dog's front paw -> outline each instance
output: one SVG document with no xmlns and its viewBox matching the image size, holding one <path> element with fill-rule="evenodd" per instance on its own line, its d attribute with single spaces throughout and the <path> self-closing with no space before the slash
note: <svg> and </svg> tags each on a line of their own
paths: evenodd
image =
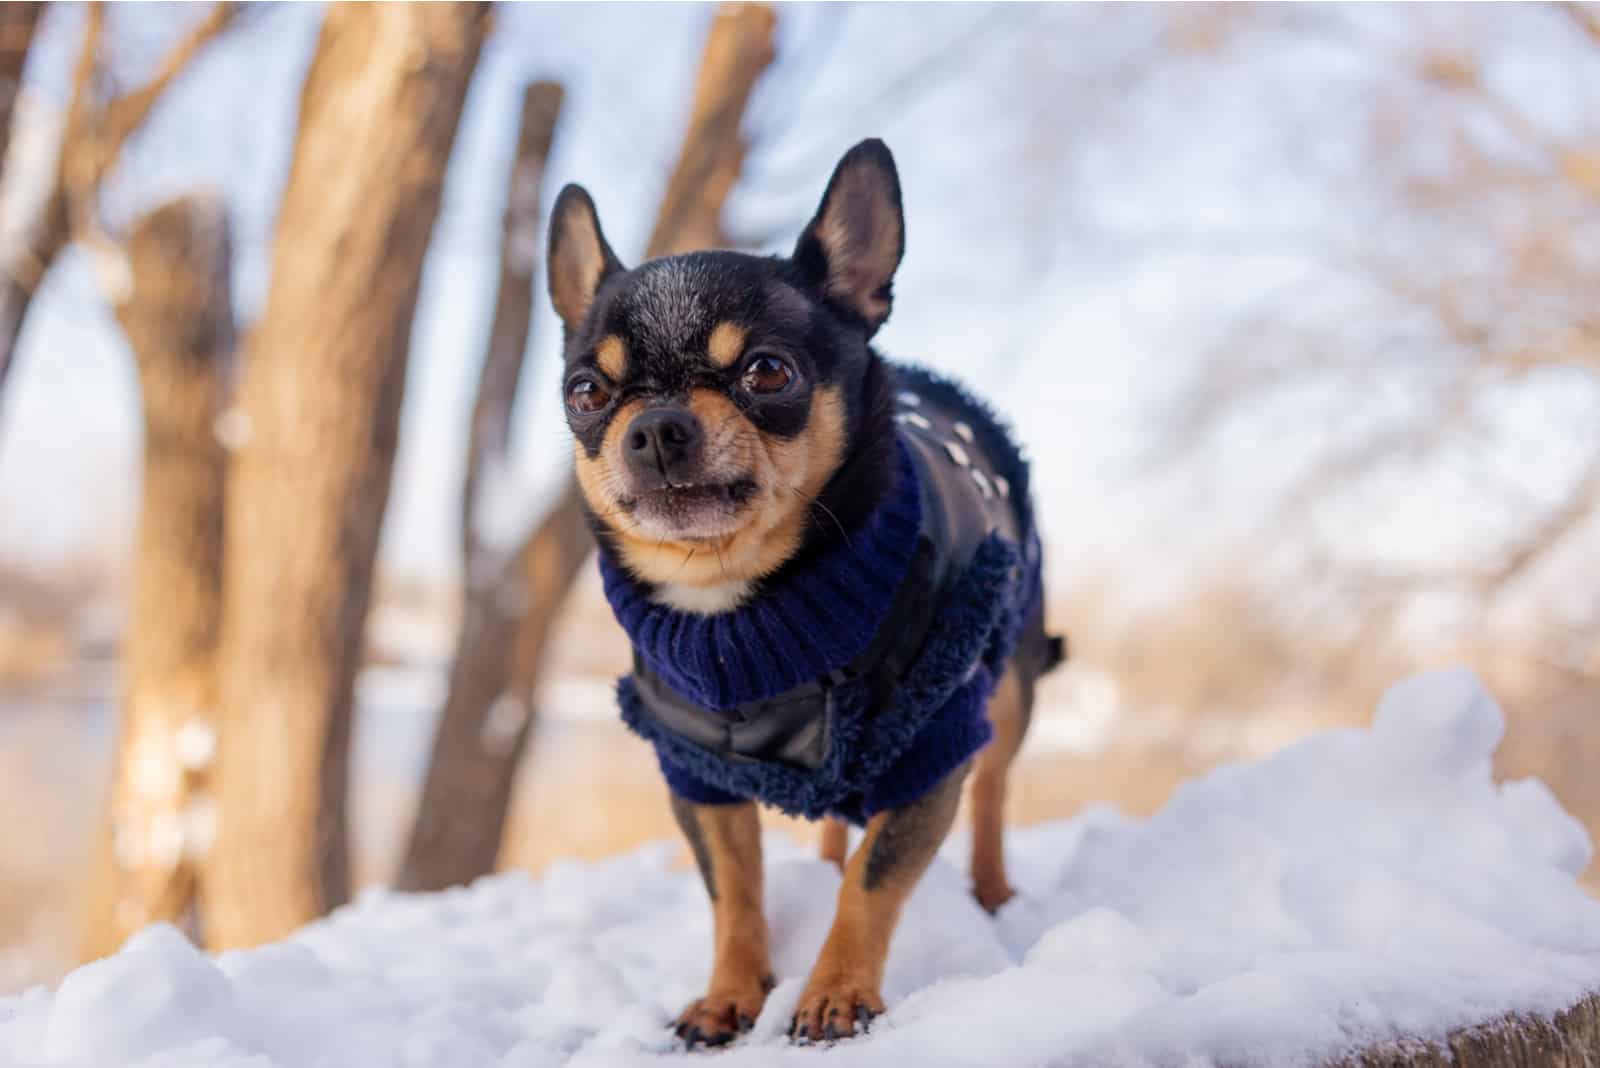
<svg viewBox="0 0 1600 1068">
<path fill-rule="evenodd" d="M 866 1033 L 873 1018 L 884 1012 L 884 1003 L 876 990 L 846 981 L 826 982 L 813 981 L 802 995 L 788 1032 L 790 1038 L 797 1042 L 829 1042 Z"/>
<path fill-rule="evenodd" d="M 1015 891 L 1003 878 L 997 881 L 991 880 L 979 880 L 974 888 L 974 896 L 982 908 L 992 915 L 1015 897 Z"/>
<path fill-rule="evenodd" d="M 693 1002 L 680 1014 L 674 1025 L 676 1035 L 689 1050 L 699 1046 L 718 1047 L 731 1043 L 740 1035 L 751 1030 L 774 983 L 768 978 L 752 988 L 731 992 L 715 991 Z"/>
</svg>

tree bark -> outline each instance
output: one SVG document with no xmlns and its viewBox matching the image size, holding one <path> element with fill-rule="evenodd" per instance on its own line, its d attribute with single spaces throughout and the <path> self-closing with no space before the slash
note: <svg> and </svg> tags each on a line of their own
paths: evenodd
<svg viewBox="0 0 1600 1068">
<path fill-rule="evenodd" d="M 214 654 L 221 613 L 223 495 L 227 457 L 214 432 L 235 339 L 231 301 L 231 245 L 224 205 L 219 200 L 190 196 L 166 204 L 137 221 L 125 246 L 132 287 L 115 309 L 136 360 L 144 421 L 144 459 L 140 521 L 122 663 L 122 719 L 91 894 L 91 911 L 82 949 L 84 960 L 111 954 L 135 931 L 149 922 L 191 920 L 198 862 L 214 830 L 215 806 L 209 794 L 209 767 L 216 748 Z"/>
<path fill-rule="evenodd" d="M 302 95 L 300 127 L 275 243 L 275 267 L 264 312 L 251 340 L 239 401 L 245 430 L 228 489 L 222 641 L 219 655 L 222 713 L 218 836 L 201 885 L 209 946 L 236 948 L 279 938 L 344 901 L 349 893 L 345 814 L 352 701 L 381 521 L 387 503 L 415 302 L 451 147 L 488 20 L 488 4 L 336 4 L 329 9 Z"/>
<path fill-rule="evenodd" d="M 1390 1043 L 1354 1054 L 1332 1064 L 1328 1068 L 1593 1068 L 1600 1063 L 1600 995 L 1593 995 L 1551 1018 L 1532 1016 L 1514 1016 L 1454 1033 L 1443 1044 L 1412 1041 Z"/>
<path fill-rule="evenodd" d="M 468 567 L 468 601 L 451 678 L 411 838 L 396 881 L 401 890 L 432 890 L 467 883 L 495 868 L 515 778 L 529 735 L 547 647 L 560 610 L 592 548 L 577 484 L 569 477 L 550 511 L 524 539 L 507 564 L 485 575 Z M 688 128 L 665 194 L 647 255 L 660 256 L 720 243 L 722 208 L 744 158 L 740 124 L 756 81 L 774 59 L 775 13 L 762 4 L 728 4 L 721 7 L 712 25 L 700 67 Z"/>
</svg>

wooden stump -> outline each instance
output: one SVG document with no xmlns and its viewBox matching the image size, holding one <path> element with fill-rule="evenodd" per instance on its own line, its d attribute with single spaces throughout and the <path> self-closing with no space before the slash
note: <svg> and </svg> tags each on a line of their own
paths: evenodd
<svg viewBox="0 0 1600 1068">
<path fill-rule="evenodd" d="M 1443 1044 L 1404 1040 L 1385 1044 L 1332 1063 L 1328 1068 L 1600 1068 L 1600 994 L 1592 995 L 1552 1018 L 1517 1014 L 1456 1032 Z"/>
</svg>

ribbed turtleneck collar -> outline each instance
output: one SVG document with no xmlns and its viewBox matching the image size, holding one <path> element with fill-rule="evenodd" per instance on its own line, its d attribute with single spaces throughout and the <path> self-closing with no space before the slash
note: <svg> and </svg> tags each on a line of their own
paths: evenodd
<svg viewBox="0 0 1600 1068">
<path fill-rule="evenodd" d="M 922 519 L 921 491 L 915 468 L 904 444 L 897 441 L 897 474 L 894 487 L 881 504 L 839 544 L 808 563 L 764 584 L 760 596 L 736 610 L 712 615 L 690 613 L 652 602 L 647 588 L 636 581 L 602 549 L 599 559 L 605 593 L 619 622 L 648 666 L 684 697 L 714 711 L 726 711 L 744 702 L 768 698 L 846 666 L 866 649 L 885 618 L 914 553 Z"/>
</svg>

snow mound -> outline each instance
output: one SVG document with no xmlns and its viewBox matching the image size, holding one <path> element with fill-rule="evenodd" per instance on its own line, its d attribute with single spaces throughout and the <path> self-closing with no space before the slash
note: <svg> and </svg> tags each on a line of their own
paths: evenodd
<svg viewBox="0 0 1600 1068">
<path fill-rule="evenodd" d="M 1448 671 L 1411 678 L 1385 696 L 1372 728 L 1316 735 L 1257 764 L 1227 767 L 1181 788 L 1157 816 L 1138 822 L 1101 807 L 1064 822 L 1020 830 L 1010 840 L 1021 896 L 992 920 L 969 899 L 954 841 L 910 901 L 889 964 L 885 993 L 892 1007 L 869 1036 L 832 1049 L 827 1065 L 1309 1064 L 1400 1035 L 1430 1038 L 1513 1011 L 1551 1013 L 1600 988 L 1600 907 L 1574 881 L 1591 854 L 1585 834 L 1537 781 L 1494 784 L 1489 762 L 1504 728 L 1498 708 L 1469 672 Z M 0 1002 L 0 1063 L 234 1068 L 462 1065 L 639 1065 L 674 1053 L 666 1023 L 702 986 L 709 966 L 709 910 L 696 877 L 676 864 L 677 845 L 664 843 L 602 863 L 557 865 L 538 881 L 513 873 L 433 896 L 373 893 L 281 944 L 209 959 L 168 928 L 146 930 L 116 956 L 77 970 L 53 994 L 42 989 Z M 715 1057 L 721 1066 L 813 1063 L 819 1051 L 789 1047 L 782 1033 L 830 921 L 838 874 L 777 838 L 769 840 L 768 910 L 780 983 L 749 1038 Z"/>
</svg>

